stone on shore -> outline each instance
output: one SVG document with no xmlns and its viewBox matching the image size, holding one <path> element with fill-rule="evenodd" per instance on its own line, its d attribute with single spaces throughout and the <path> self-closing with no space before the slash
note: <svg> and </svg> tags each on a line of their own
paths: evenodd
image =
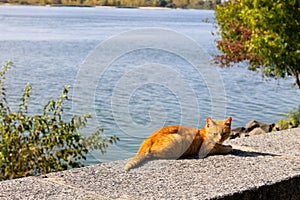
<svg viewBox="0 0 300 200">
<path fill-rule="evenodd" d="M 253 120 L 249 122 L 248 122 L 245 127 L 241 127 L 235 128 L 231 130 L 231 134 L 230 139 L 233 139 L 241 137 L 246 137 L 255 135 L 260 134 L 272 132 L 274 129 L 275 125 L 274 123 L 268 124 L 261 122 Z"/>
</svg>

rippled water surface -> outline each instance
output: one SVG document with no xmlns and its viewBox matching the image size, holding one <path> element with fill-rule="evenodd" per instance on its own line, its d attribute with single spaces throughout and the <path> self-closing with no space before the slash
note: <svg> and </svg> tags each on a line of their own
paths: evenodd
<svg viewBox="0 0 300 200">
<path fill-rule="evenodd" d="M 8 99 L 14 108 L 18 104 L 24 85 L 29 81 L 33 88 L 29 111 L 37 114 L 51 97 L 58 97 L 64 85 L 71 85 L 70 100 L 65 106 L 67 117 L 77 113 L 91 112 L 94 116 L 89 129 L 100 124 L 104 129 L 104 135 L 117 135 L 121 140 L 117 145 L 108 149 L 108 153 L 103 156 L 98 152 L 94 152 L 87 162 L 92 163 L 116 160 L 132 156 L 137 150 L 142 140 L 154 130 L 162 126 L 172 124 L 180 124 L 199 127 L 203 126 L 206 116 L 221 118 L 231 115 L 234 119 L 233 126 L 241 126 L 253 119 L 269 123 L 281 118 L 281 114 L 300 104 L 299 99 L 300 91 L 291 87 L 292 79 L 282 80 L 262 79 L 261 75 L 249 71 L 243 67 L 236 67 L 229 69 L 216 68 L 209 60 L 211 55 L 217 52 L 211 32 L 213 28 L 212 24 L 204 22 L 206 18 L 213 19 L 213 12 L 200 10 L 163 10 L 72 8 L 0 6 L 0 64 L 11 59 L 15 65 L 8 73 L 6 82 Z M 109 55 L 113 58 L 108 65 L 103 66 Z M 116 54 L 119 50 L 130 49 L 124 53 Z M 142 45 L 134 49 L 135 42 Z M 182 41 L 190 41 L 187 46 Z M 199 48 L 200 54 L 195 53 Z M 200 65 L 194 64 L 198 60 Z M 143 46 L 148 40 L 149 44 Z M 106 44 L 106 48 L 100 49 Z"/>
</svg>

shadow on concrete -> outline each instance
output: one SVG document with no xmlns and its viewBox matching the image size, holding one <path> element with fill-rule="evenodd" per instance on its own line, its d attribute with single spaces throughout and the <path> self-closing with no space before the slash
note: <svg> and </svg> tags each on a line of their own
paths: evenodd
<svg viewBox="0 0 300 200">
<path fill-rule="evenodd" d="M 267 156 L 282 156 L 278 154 L 266 153 L 254 151 L 248 151 L 250 150 L 245 151 L 240 149 L 233 149 L 233 151 L 231 153 L 227 154 L 214 154 L 206 156 L 206 157 L 222 155 L 232 155 L 240 157 L 250 157 Z M 188 156 L 183 156 L 178 159 L 199 159 L 198 155 L 192 155 Z"/>
<path fill-rule="evenodd" d="M 232 153 L 230 154 L 233 155 L 241 157 L 251 157 L 266 156 L 281 156 L 281 155 L 269 153 L 258 152 L 254 151 L 245 151 L 238 149 L 233 149 Z"/>
</svg>

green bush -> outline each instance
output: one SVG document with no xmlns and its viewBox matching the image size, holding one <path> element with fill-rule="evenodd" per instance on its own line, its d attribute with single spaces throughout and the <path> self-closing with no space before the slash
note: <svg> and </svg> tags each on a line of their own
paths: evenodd
<svg viewBox="0 0 300 200">
<path fill-rule="evenodd" d="M 290 126 L 289 122 L 287 120 L 281 119 L 276 123 L 275 128 L 276 126 L 276 130 L 284 130 L 289 128 Z"/>
<path fill-rule="evenodd" d="M 6 96 L 4 84 L 5 76 L 8 69 L 13 65 L 10 61 L 2 67 L 0 74 L 0 180 L 9 179 L 63 170 L 70 168 L 80 167 L 84 166 L 84 161 L 88 152 L 98 148 L 104 154 L 109 143 L 113 144 L 119 139 L 115 136 L 108 138 L 102 138 L 100 134 L 103 130 L 99 127 L 88 138 L 82 135 L 78 130 L 85 127 L 88 120 L 92 115 L 75 116 L 68 122 L 63 121 L 62 117 L 63 113 L 63 102 L 68 99 L 67 95 L 69 86 L 65 86 L 60 97 L 56 100 L 52 99 L 45 105 L 42 113 L 30 117 L 27 112 L 27 105 L 31 90 L 31 85 L 27 84 L 24 89 L 20 104 L 16 112 L 11 111 Z"/>
<path fill-rule="evenodd" d="M 276 126 L 278 130 L 282 130 L 286 129 L 300 126 L 300 107 L 297 109 L 295 108 L 288 113 L 283 115 L 287 119 L 282 119 L 277 122 L 276 125 Z"/>
<path fill-rule="evenodd" d="M 289 113 L 285 115 L 288 121 L 292 127 L 296 127 L 300 125 L 300 109 L 293 109 L 293 110 L 289 112 Z"/>
</svg>

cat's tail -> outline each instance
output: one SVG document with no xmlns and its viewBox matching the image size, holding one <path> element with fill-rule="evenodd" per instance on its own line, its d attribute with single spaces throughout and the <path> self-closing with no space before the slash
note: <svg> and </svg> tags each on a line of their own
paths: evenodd
<svg viewBox="0 0 300 200">
<path fill-rule="evenodd" d="M 127 172 L 128 171 L 132 168 L 133 168 L 150 158 L 151 158 L 151 156 L 150 149 L 152 145 L 152 141 L 150 140 L 145 140 L 142 144 L 137 154 L 131 159 L 129 161 L 125 166 L 124 168 Z"/>
<path fill-rule="evenodd" d="M 125 166 L 124 168 L 127 172 L 128 171 L 132 168 L 133 168 L 140 164 L 148 158 L 149 156 L 150 155 L 146 154 L 142 153 L 144 154 L 138 154 L 135 156 L 130 160 L 129 161 Z"/>
</svg>

